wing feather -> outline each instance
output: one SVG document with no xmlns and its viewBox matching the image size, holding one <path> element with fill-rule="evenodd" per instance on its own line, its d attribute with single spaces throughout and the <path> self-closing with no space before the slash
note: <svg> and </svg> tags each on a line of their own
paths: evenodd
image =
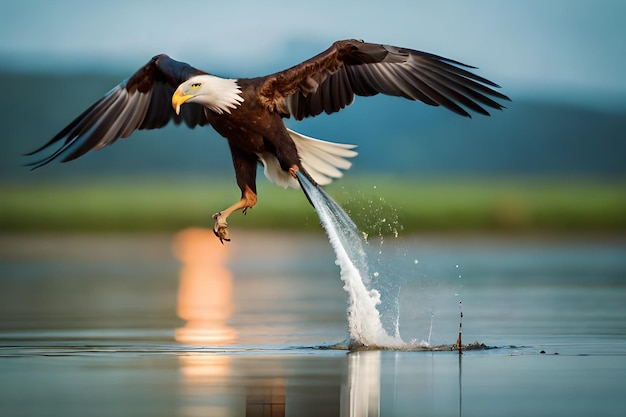
<svg viewBox="0 0 626 417">
<path fill-rule="evenodd" d="M 136 130 L 161 128 L 171 121 L 177 124 L 183 122 L 191 128 L 208 123 L 203 107 L 197 104 L 191 103 L 183 107 L 180 115 L 176 115 L 171 105 L 171 98 L 176 87 L 190 77 L 203 72 L 184 63 L 176 61 L 165 55 L 157 55 L 130 77 L 116 86 L 82 113 L 45 144 L 27 155 L 32 155 L 48 148 L 57 143 L 62 142 L 60 147 L 43 159 L 27 164 L 34 169 L 59 158 L 64 162 L 72 160 L 92 150 L 97 150 L 113 143 L 120 138 L 127 138 Z"/>
<path fill-rule="evenodd" d="M 498 103 L 485 95 L 485 94 L 494 96 L 504 100 L 508 100 L 507 97 L 496 91 L 491 90 L 483 85 L 466 78 L 453 78 L 444 73 L 439 73 L 428 68 L 426 70 L 431 77 L 439 79 L 443 83 L 453 88 L 461 94 L 478 101 L 492 108 L 501 108 L 502 106 Z"/>
<path fill-rule="evenodd" d="M 373 44 L 355 40 L 336 41 L 330 48 L 314 57 L 284 71 L 264 77 L 260 92 L 262 100 L 267 107 L 299 120 L 320 114 L 336 112 L 351 104 L 356 96 L 371 96 L 379 93 L 421 101 L 429 105 L 442 106 L 460 115 L 469 117 L 470 113 L 466 109 L 484 115 L 490 114 L 483 106 L 502 110 L 502 105 L 492 98 L 509 101 L 508 97 L 496 91 L 497 84 L 470 71 L 474 67 L 430 53 L 387 45 Z"/>
<path fill-rule="evenodd" d="M 447 80 L 447 79 L 436 73 L 424 72 L 424 76 L 428 83 L 438 90 L 450 97 L 457 102 L 477 113 L 488 116 L 489 114 L 486 110 L 475 101 L 472 98 L 476 99 L 482 103 L 485 101 L 480 98 L 480 94 L 474 95 L 472 90 L 468 90 L 454 81 Z M 464 116 L 468 116 L 467 112 L 460 107 L 456 110 L 462 111 Z M 482 96 L 483 98 L 488 100 L 486 97 Z M 492 102 L 496 105 L 498 103 Z"/>
</svg>

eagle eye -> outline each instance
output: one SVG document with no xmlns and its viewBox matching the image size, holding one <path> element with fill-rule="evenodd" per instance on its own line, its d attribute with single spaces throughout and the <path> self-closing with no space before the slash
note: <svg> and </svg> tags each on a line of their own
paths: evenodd
<svg viewBox="0 0 626 417">
<path fill-rule="evenodd" d="M 192 86 L 190 87 L 195 88 L 199 88 L 201 85 L 201 83 L 194 83 L 190 85 Z"/>
</svg>

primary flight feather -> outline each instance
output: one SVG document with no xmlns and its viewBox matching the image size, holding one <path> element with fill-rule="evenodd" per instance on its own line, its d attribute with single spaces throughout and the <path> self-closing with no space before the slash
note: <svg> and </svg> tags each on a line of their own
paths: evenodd
<svg viewBox="0 0 626 417">
<path fill-rule="evenodd" d="M 498 85 L 471 72 L 472 67 L 447 58 L 415 50 L 354 40 L 336 41 L 330 48 L 310 59 L 278 73 L 254 78 L 225 79 L 195 68 L 162 54 L 154 57 L 127 80 L 119 84 L 92 105 L 44 145 L 28 155 L 39 152 L 56 144 L 61 145 L 48 156 L 29 165 L 36 169 L 56 159 L 66 162 L 113 143 L 118 139 L 130 136 L 135 130 L 160 128 L 172 121 L 177 124 L 183 122 L 190 128 L 209 124 L 229 142 L 238 186 L 241 190 L 241 199 L 231 206 L 215 214 L 214 233 L 222 240 L 229 240 L 226 219 L 233 211 L 251 209 L 257 202 L 256 181 L 257 163 L 264 164 L 264 174 L 278 186 L 299 188 L 295 172 L 300 171 L 316 184 L 324 185 L 339 177 L 351 164 L 347 159 L 355 156 L 354 145 L 338 144 L 307 137 L 286 128 L 282 119 L 292 117 L 297 120 L 338 111 L 351 104 L 356 96 L 372 96 L 380 93 L 420 101 L 429 105 L 442 106 L 462 116 L 470 117 L 470 111 L 489 116 L 488 108 L 503 109 L 496 99 L 509 101 L 508 97 L 494 90 Z"/>
</svg>

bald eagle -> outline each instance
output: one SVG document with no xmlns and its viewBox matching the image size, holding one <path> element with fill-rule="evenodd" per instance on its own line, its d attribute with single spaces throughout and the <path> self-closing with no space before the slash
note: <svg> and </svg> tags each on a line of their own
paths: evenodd
<svg viewBox="0 0 626 417">
<path fill-rule="evenodd" d="M 32 155 L 59 143 L 59 147 L 46 157 L 29 164 L 34 170 L 56 159 L 66 162 L 79 157 L 89 151 L 99 149 L 131 135 L 135 130 L 160 128 L 172 121 L 177 124 L 183 122 L 189 127 L 210 125 L 228 141 L 241 198 L 231 206 L 215 214 L 214 233 L 221 241 L 228 240 L 227 217 L 235 211 L 252 209 L 257 202 L 256 179 L 257 166 L 260 162 L 268 179 L 279 186 L 299 188 L 296 174 L 298 170 L 315 184 L 324 185 L 341 176 L 351 165 L 348 159 L 355 156 L 354 145 L 332 143 L 305 136 L 288 129 L 282 119 L 292 117 L 297 120 L 337 112 L 351 104 L 356 96 L 372 96 L 378 93 L 415 100 L 434 106 L 442 106 L 464 117 L 470 117 L 468 110 L 488 116 L 486 107 L 500 110 L 504 107 L 493 99 L 510 100 L 506 96 L 494 90 L 498 85 L 471 72 L 474 67 L 440 56 L 415 50 L 354 40 L 342 40 L 334 43 L 325 51 L 289 69 L 262 77 L 231 79 L 218 77 L 162 54 L 154 57 L 129 78 L 116 86 L 87 109 L 45 144 L 27 155 Z"/>
</svg>

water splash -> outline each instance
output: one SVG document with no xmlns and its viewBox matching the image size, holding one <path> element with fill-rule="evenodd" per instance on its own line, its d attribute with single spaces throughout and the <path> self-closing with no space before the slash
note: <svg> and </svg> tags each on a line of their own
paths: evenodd
<svg viewBox="0 0 626 417">
<path fill-rule="evenodd" d="M 398 348 L 405 346 L 398 334 L 391 336 L 384 329 L 377 306 L 380 302 L 380 293 L 375 289 L 368 289 L 367 285 L 371 282 L 369 271 L 364 238 L 352 220 L 338 204 L 320 187 L 312 184 L 302 173 L 298 172 L 297 177 L 308 199 L 314 207 L 327 234 L 337 257 L 336 262 L 341 270 L 341 278 L 344 283 L 344 289 L 349 293 L 348 324 L 351 346 Z"/>
</svg>

